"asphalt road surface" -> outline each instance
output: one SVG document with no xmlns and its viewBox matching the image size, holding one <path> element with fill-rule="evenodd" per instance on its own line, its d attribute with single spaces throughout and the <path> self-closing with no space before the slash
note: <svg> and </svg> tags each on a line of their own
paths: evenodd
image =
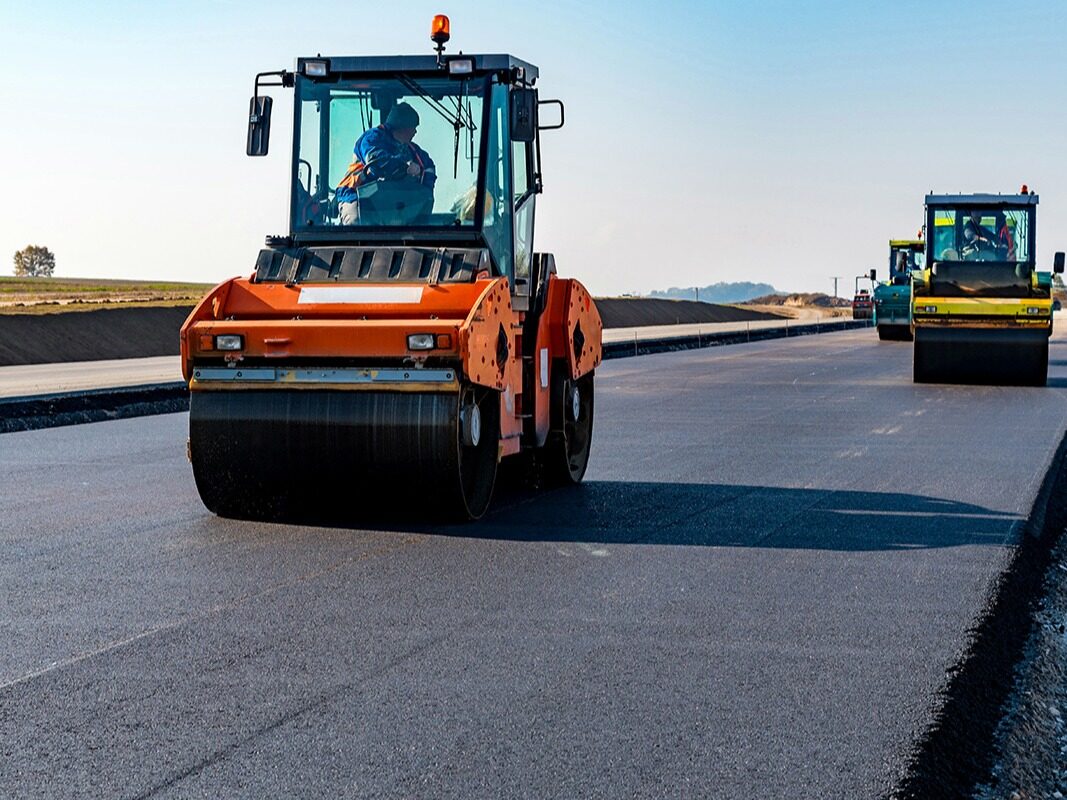
<svg viewBox="0 0 1067 800">
<path fill-rule="evenodd" d="M 94 389 L 138 386 L 150 384 L 182 381 L 180 356 L 157 356 L 144 358 L 8 366 L 0 368 L 0 398 L 7 398 L 42 395 L 51 393 L 81 391 Z"/>
<path fill-rule="evenodd" d="M 185 456 L 185 415 L 170 415 L 0 435 L 0 797 L 577 797 L 868 798 L 890 790 L 902 775 L 906 755 L 937 709 L 948 669 L 957 662 L 1067 424 L 1067 341 L 1054 342 L 1049 389 L 917 386 L 910 381 L 910 345 L 878 342 L 873 329 L 611 361 L 598 371 L 595 452 L 584 486 L 537 495 L 504 492 L 481 524 L 436 530 L 399 526 L 387 532 L 242 523 L 214 518 L 199 503 Z"/>
</svg>

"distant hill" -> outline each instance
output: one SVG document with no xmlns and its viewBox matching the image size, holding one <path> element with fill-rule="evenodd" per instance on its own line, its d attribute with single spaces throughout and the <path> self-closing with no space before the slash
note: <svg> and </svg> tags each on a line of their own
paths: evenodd
<svg viewBox="0 0 1067 800">
<path fill-rule="evenodd" d="M 745 282 L 720 282 L 699 288 L 699 301 L 713 303 L 739 303 L 758 297 L 777 293 L 775 288 L 769 284 Z M 672 287 L 664 291 L 653 291 L 649 296 L 655 298 L 697 300 L 694 287 Z"/>
</svg>

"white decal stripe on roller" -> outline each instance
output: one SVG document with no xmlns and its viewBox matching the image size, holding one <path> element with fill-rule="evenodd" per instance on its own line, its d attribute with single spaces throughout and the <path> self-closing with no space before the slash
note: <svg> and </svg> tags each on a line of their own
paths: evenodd
<svg viewBox="0 0 1067 800">
<path fill-rule="evenodd" d="M 421 302 L 423 287 L 417 286 L 364 286 L 345 286 L 341 287 L 301 287 L 298 304 L 416 304 Z"/>
</svg>

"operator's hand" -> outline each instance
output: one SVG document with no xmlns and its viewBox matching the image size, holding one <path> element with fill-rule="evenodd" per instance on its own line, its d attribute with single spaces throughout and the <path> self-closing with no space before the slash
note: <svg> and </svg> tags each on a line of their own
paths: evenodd
<svg viewBox="0 0 1067 800">
<path fill-rule="evenodd" d="M 407 175 L 414 177 L 420 177 L 422 173 L 422 169 L 420 165 L 415 162 L 410 162 L 407 167 Z"/>
</svg>

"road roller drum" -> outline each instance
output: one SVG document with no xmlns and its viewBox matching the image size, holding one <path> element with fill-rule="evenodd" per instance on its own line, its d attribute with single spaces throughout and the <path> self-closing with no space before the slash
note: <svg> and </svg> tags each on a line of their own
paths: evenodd
<svg viewBox="0 0 1067 800">
<path fill-rule="evenodd" d="M 1044 386 L 1047 381 L 1049 335 L 1041 330 L 1008 330 L 992 328 L 944 328 L 922 327 L 916 330 L 914 348 L 914 381 L 918 383 L 945 383 Z"/>
<path fill-rule="evenodd" d="M 497 466 L 499 396 L 494 390 L 470 387 L 465 394 L 367 391 L 350 392 L 303 390 L 251 391 L 200 391 L 192 393 L 190 407 L 190 449 L 196 485 L 207 507 L 220 515 L 253 518 L 316 516 L 344 516 L 346 509 L 377 509 L 392 504 L 398 512 L 409 507 L 413 493 L 448 517 L 479 517 L 484 513 L 491 497 Z M 472 438 L 469 425 L 472 418 L 481 421 Z"/>
</svg>

